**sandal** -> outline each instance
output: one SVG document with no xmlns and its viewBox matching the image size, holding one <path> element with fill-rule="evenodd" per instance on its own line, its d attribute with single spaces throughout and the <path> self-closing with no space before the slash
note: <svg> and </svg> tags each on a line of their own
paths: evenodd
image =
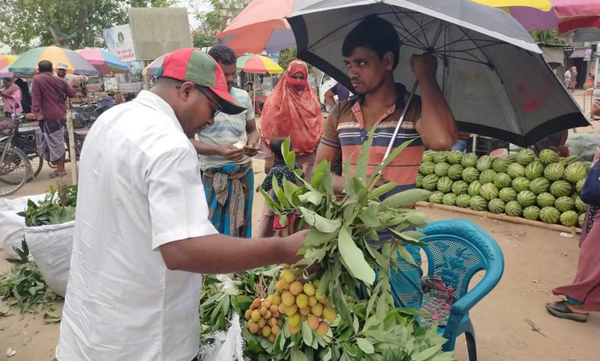
<svg viewBox="0 0 600 361">
<path fill-rule="evenodd" d="M 587 313 L 583 313 L 573 312 L 568 306 L 566 301 L 561 301 L 553 303 L 547 303 L 546 308 L 552 315 L 556 317 L 575 321 L 580 322 L 587 322 L 589 314 Z"/>
<path fill-rule="evenodd" d="M 55 170 L 49 174 L 49 178 L 53 178 L 66 176 L 67 174 L 67 172 L 58 172 L 58 170 Z"/>
</svg>

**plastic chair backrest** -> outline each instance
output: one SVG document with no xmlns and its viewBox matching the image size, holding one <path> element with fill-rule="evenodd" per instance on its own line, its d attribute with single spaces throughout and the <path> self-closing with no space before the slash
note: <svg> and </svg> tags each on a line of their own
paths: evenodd
<svg viewBox="0 0 600 361">
<path fill-rule="evenodd" d="M 460 298 L 469 292 L 468 287 L 472 277 L 480 271 L 485 270 L 486 274 L 477 286 L 484 295 L 496 286 L 502 276 L 504 265 L 503 257 L 500 247 L 491 237 L 472 222 L 465 220 L 460 219 L 456 220 L 431 222 L 427 227 L 421 230 L 427 236 L 421 240 L 429 245 L 423 248 L 428 258 L 428 276 L 436 275 L 441 277 L 447 287 L 455 290 L 453 295 L 455 300 Z"/>
</svg>

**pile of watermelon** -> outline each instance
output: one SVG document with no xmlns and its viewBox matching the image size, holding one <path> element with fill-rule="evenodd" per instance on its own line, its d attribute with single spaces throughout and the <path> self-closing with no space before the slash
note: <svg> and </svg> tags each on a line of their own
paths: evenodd
<svg viewBox="0 0 600 361">
<path fill-rule="evenodd" d="M 516 153 L 512 153 L 502 157 L 478 156 L 457 151 L 435 152 L 426 150 L 416 181 L 417 187 L 433 191 L 429 199 L 430 203 L 440 204 L 519 217 L 551 224 L 561 224 L 567 226 L 579 226 L 583 224 L 587 206 L 579 197 L 592 163 L 583 161 L 577 156 L 562 158 L 555 152 L 549 149 L 541 151 L 538 158 L 530 149 L 524 149 Z"/>
</svg>

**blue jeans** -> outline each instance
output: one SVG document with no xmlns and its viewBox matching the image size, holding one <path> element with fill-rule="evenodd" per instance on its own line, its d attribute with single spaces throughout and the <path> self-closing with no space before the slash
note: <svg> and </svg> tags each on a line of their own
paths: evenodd
<svg viewBox="0 0 600 361">
<path fill-rule="evenodd" d="M 459 139 L 455 143 L 452 147 L 451 150 L 458 150 L 463 152 L 466 151 L 467 147 L 467 142 L 468 141 Z"/>
</svg>

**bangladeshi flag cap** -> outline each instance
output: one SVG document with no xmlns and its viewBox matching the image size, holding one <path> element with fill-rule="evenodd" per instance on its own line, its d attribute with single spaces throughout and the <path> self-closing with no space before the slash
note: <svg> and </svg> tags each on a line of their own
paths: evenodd
<svg viewBox="0 0 600 361">
<path fill-rule="evenodd" d="M 225 76 L 219 64 L 208 54 L 196 48 L 184 48 L 173 52 L 165 56 L 161 67 L 157 74 L 158 78 L 163 77 L 192 82 L 196 85 L 208 88 L 218 97 L 223 112 L 227 114 L 238 114 L 247 109 L 236 104 L 235 98 L 229 93 Z"/>
</svg>

